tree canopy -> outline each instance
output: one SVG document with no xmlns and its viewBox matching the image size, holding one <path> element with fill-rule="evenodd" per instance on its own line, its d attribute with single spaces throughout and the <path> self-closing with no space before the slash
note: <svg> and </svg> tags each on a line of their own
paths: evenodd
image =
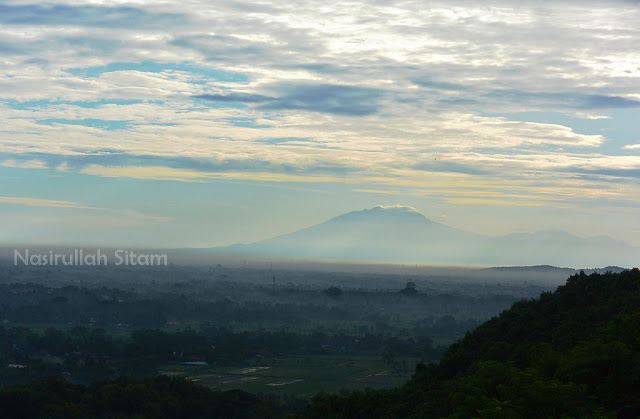
<svg viewBox="0 0 640 419">
<path fill-rule="evenodd" d="M 640 416 L 640 397 L 636 391 L 640 386 L 640 270 L 635 269 L 624 272 L 586 275 L 582 272 L 571 277 L 553 293 L 544 293 L 538 299 L 522 301 L 476 328 L 448 349 L 439 364 L 419 365 L 412 379 L 401 388 L 353 393 L 346 397 L 320 395 L 314 398 L 307 413 L 307 417 L 405 417 L 409 416 L 462 418 L 471 417 L 610 417 L 634 418 Z"/>
</svg>

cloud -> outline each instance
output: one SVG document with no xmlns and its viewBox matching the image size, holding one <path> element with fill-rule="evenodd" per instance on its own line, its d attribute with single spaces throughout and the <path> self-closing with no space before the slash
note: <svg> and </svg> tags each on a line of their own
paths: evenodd
<svg viewBox="0 0 640 419">
<path fill-rule="evenodd" d="M 139 63 L 125 62 L 114 62 L 101 66 L 96 66 L 84 68 L 67 68 L 64 71 L 73 75 L 90 78 L 94 78 L 106 73 L 120 72 L 125 71 L 132 71 L 148 73 L 164 73 L 176 77 L 179 75 L 187 75 L 191 77 L 226 82 L 246 82 L 247 78 L 244 74 L 223 71 L 211 66 L 200 66 L 182 62 L 178 63 L 161 63 L 150 61 L 144 61 Z"/>
<path fill-rule="evenodd" d="M 112 7 L 85 5 L 71 5 L 59 4 L 37 5 L 32 4 L 18 5 L 5 4 L 0 6 L 0 23 L 8 25 L 73 25 L 93 27 L 116 27 L 120 28 L 141 27 L 151 27 L 160 28 L 185 22 L 187 20 L 185 15 L 177 13 L 158 13 L 139 8 L 123 6 Z"/>
<path fill-rule="evenodd" d="M 373 209 L 390 210 L 402 210 L 408 212 L 414 212 L 419 213 L 419 211 L 414 207 L 401 204 L 396 204 L 392 205 L 377 205 L 372 208 Z"/>
<path fill-rule="evenodd" d="M 426 79 L 415 79 L 411 81 L 420 86 L 438 90 L 459 91 L 463 91 L 467 90 L 471 87 L 460 84 L 441 81 L 437 81 Z"/>
<path fill-rule="evenodd" d="M 487 184 L 505 189 L 535 178 L 535 187 L 557 192 L 556 184 L 578 195 L 586 184 L 603 193 L 620 193 L 622 183 L 635 181 L 638 164 L 615 155 L 621 148 L 634 151 L 636 138 L 615 138 L 621 131 L 594 131 L 590 136 L 564 125 L 487 116 L 529 112 L 596 113 L 604 109 L 633 110 L 640 102 L 640 59 L 637 54 L 639 9 L 631 3 L 598 1 L 520 2 L 517 7 L 503 0 L 491 5 L 468 0 L 460 4 L 406 2 L 394 8 L 379 2 L 325 2 L 320 10 L 312 2 L 293 5 L 227 1 L 213 3 L 201 1 L 152 3 L 136 1 L 135 6 L 88 5 L 73 1 L 38 4 L 23 0 L 6 2 L 0 8 L 0 49 L 15 55 L 0 63 L 0 150 L 7 165 L 56 168 L 113 177 L 121 169 L 134 178 L 208 182 L 225 176 L 305 182 L 309 179 L 364 181 L 359 190 L 378 190 L 371 185 L 405 184 L 419 189 L 431 181 L 444 188 L 447 181 L 467 191 Z M 616 128 L 617 117 L 607 116 Z"/>
<path fill-rule="evenodd" d="M 102 210 L 105 208 L 89 206 L 80 203 L 67 201 L 54 200 L 25 197 L 12 197 L 0 196 L 0 203 L 6 204 L 10 204 L 34 207 L 60 208 L 77 209 Z"/>
<path fill-rule="evenodd" d="M 638 144 L 632 144 L 626 145 L 625 144 L 624 149 L 631 150 L 640 150 L 640 143 Z"/>
<path fill-rule="evenodd" d="M 382 92 L 376 89 L 355 86 L 341 85 L 298 85 L 285 84 L 267 87 L 268 90 L 273 90 L 279 93 L 281 97 L 274 97 L 256 94 L 243 94 L 239 93 L 221 94 L 206 94 L 194 96 L 197 98 L 217 102 L 236 102 L 261 104 L 257 109 L 266 110 L 301 110 L 351 116 L 366 116 L 376 113 L 380 108 L 379 100 Z"/>
<path fill-rule="evenodd" d="M 6 204 L 23 206 L 41 208 L 54 208 L 78 210 L 85 210 L 98 211 L 101 213 L 108 213 L 110 217 L 118 217 L 122 220 L 127 220 L 137 222 L 167 222 L 174 219 L 167 216 L 142 213 L 138 211 L 128 209 L 106 208 L 91 206 L 76 202 L 68 201 L 26 197 L 14 197 L 0 196 L 0 204 Z"/>
<path fill-rule="evenodd" d="M 456 95 L 441 98 L 438 103 L 465 107 L 471 105 L 494 107 L 501 107 L 500 103 L 507 105 L 517 104 L 521 106 L 527 106 L 533 109 L 560 110 L 580 110 L 603 109 L 630 108 L 640 107 L 640 101 L 619 96 L 589 95 L 573 92 L 533 92 L 524 90 L 502 89 L 488 90 L 471 86 L 467 86 L 444 82 L 413 80 L 416 84 L 433 89 L 447 91 L 456 91 Z"/>
<path fill-rule="evenodd" d="M 233 93 L 225 95 L 219 94 L 205 94 L 193 96 L 196 98 L 216 102 L 231 102 L 254 103 L 261 103 L 274 100 L 274 98 L 266 96 L 254 94 L 246 94 Z"/>
<path fill-rule="evenodd" d="M 501 206 L 514 206 L 535 207 L 539 207 L 547 205 L 546 203 L 541 201 L 527 200 L 522 200 L 518 199 L 514 200 L 506 199 L 473 198 L 457 198 L 454 197 L 444 200 L 448 203 L 455 205 L 478 205 Z"/>
<path fill-rule="evenodd" d="M 12 168 L 35 169 L 43 169 L 47 168 L 47 164 L 43 161 L 39 160 L 22 160 L 8 159 L 0 162 L 0 166 Z"/>
<path fill-rule="evenodd" d="M 616 96 L 590 95 L 585 97 L 585 101 L 583 107 L 587 109 L 595 109 L 618 108 L 631 108 L 640 107 L 640 101 L 630 99 L 622 97 Z"/>
<path fill-rule="evenodd" d="M 475 164 L 461 164 L 449 161 L 439 161 L 436 159 L 432 159 L 432 161 L 421 162 L 413 166 L 414 169 L 427 172 L 442 172 L 461 173 L 475 175 L 489 174 L 491 171 Z"/>
<path fill-rule="evenodd" d="M 184 169 L 180 169 L 158 166 L 147 166 L 143 167 L 137 166 L 115 167 L 110 167 L 95 165 L 90 165 L 83 169 L 81 173 L 106 177 L 127 178 L 150 180 L 155 180 L 187 182 L 203 182 L 208 180 L 217 179 L 245 180 L 258 182 L 293 183 L 316 183 L 339 182 L 340 178 L 335 176 L 309 175 L 300 175 L 283 173 L 261 172 L 207 172 Z"/>
<path fill-rule="evenodd" d="M 274 88 L 284 95 L 276 100 L 265 103 L 261 108 L 267 110 L 303 110 L 350 116 L 366 116 L 376 113 L 380 108 L 379 101 L 383 92 L 377 89 L 356 86 L 323 84 L 319 85 L 297 85 L 285 84 Z"/>
</svg>

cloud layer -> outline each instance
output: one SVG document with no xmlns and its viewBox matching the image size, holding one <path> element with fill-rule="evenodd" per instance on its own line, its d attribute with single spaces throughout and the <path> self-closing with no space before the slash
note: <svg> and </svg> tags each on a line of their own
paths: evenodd
<svg viewBox="0 0 640 419">
<path fill-rule="evenodd" d="M 398 6 L 383 2 L 240 2 L 168 1 L 163 3 L 103 1 L 92 4 L 71 0 L 42 4 L 23 0 L 6 0 L 0 8 L 0 164 L 6 167 L 39 168 L 95 175 L 192 182 L 226 178 L 272 182 L 339 182 L 346 177 L 378 193 L 422 194 L 496 204 L 508 197 L 538 205 L 598 198 L 610 203 L 640 200 L 640 151 L 637 137 L 614 136 L 621 129 L 615 112 L 640 108 L 640 55 L 638 51 L 640 6 L 630 1 L 486 2 L 404 2 Z M 512 117 L 526 111 L 547 119 L 552 113 L 585 120 L 608 117 L 609 129 L 586 131 L 575 124 Z M 473 195 L 481 188 L 490 196 Z"/>
</svg>

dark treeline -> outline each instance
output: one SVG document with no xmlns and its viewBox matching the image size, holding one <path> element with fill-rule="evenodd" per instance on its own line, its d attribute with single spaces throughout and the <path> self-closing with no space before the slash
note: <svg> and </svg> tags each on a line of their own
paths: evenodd
<svg viewBox="0 0 640 419">
<path fill-rule="evenodd" d="M 123 418 L 127 417 L 146 418 L 279 418 L 296 411 L 300 403 L 262 400 L 254 395 L 240 390 L 234 390 L 223 392 L 215 392 L 184 379 L 159 376 L 141 380 L 125 379 L 97 381 L 88 386 L 71 384 L 58 377 L 52 377 L 31 384 L 0 389 L 0 402 L 3 417 L 12 418 Z"/>
<path fill-rule="evenodd" d="M 128 337 L 113 336 L 98 328 L 75 327 L 69 330 L 48 328 L 42 333 L 37 333 L 26 327 L 0 327 L 0 362 L 14 367 L 0 370 L 0 382 L 18 382 L 53 374 L 64 374 L 75 381 L 86 382 L 97 379 L 121 376 L 147 376 L 156 374 L 158 366 L 170 362 L 204 362 L 217 365 L 242 365 L 259 362 L 263 359 L 292 355 L 343 354 L 402 356 L 411 356 L 428 361 L 437 360 L 443 353 L 443 347 L 435 347 L 428 337 L 416 338 L 410 337 L 404 338 L 380 334 L 367 334 L 359 336 L 320 333 L 300 334 L 281 331 L 256 331 L 234 332 L 228 329 L 204 324 L 200 330 L 189 329 L 173 332 L 151 329 L 134 330 Z"/>
<path fill-rule="evenodd" d="M 413 337 L 430 336 L 449 342 L 463 335 L 466 331 L 507 307 L 519 298 L 509 295 L 491 294 L 472 297 L 465 295 L 444 294 L 408 293 L 402 288 L 395 291 L 342 290 L 335 296 L 323 289 L 307 290 L 283 288 L 274 293 L 258 287 L 250 288 L 244 284 L 236 289 L 233 285 L 217 284 L 215 291 L 203 289 L 200 293 L 193 292 L 195 285 L 190 287 L 191 292 L 185 293 L 134 291 L 103 287 L 98 288 L 72 285 L 54 287 L 33 283 L 0 284 L 0 318 L 7 323 L 50 325 L 76 325 L 109 328 L 137 329 L 144 328 L 164 328 L 172 325 L 180 327 L 210 323 L 232 329 L 278 329 L 316 331 L 328 333 L 341 332 L 356 335 L 386 333 Z"/>
</svg>

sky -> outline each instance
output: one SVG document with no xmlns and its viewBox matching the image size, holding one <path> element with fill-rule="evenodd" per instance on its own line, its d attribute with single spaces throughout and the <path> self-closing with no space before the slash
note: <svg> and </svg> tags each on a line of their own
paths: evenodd
<svg viewBox="0 0 640 419">
<path fill-rule="evenodd" d="M 435 221 L 473 232 L 491 235 L 557 229 L 583 237 L 608 235 L 640 247 L 640 1 L 366 1 L 153 1 L 137 0 L 51 1 L 2 0 L 0 10 L 0 243 L 173 247 L 216 246 L 255 241 L 303 228 L 343 213 L 379 205 L 408 204 Z"/>
</svg>

